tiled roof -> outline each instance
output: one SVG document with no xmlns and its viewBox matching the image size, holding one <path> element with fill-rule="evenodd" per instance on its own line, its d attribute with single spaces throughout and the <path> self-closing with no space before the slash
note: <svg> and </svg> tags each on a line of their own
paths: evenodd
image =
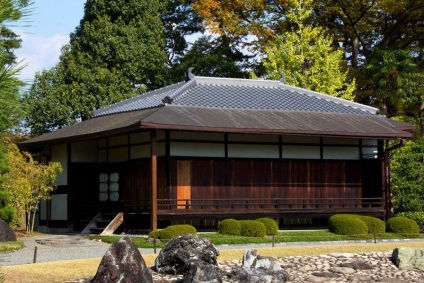
<svg viewBox="0 0 424 283">
<path fill-rule="evenodd" d="M 337 98 L 323 94 L 294 87 L 275 81 L 236 79 L 219 78 L 195 77 L 189 81 L 180 83 L 141 95 L 98 110 L 94 112 L 94 116 L 98 116 L 129 111 L 133 111 L 137 110 L 166 105 L 163 101 L 166 96 L 172 100 L 171 105 L 213 108 L 238 109 L 275 110 L 302 111 L 311 111 L 329 113 L 362 114 L 377 114 L 377 109 L 371 107 Z"/>
<path fill-rule="evenodd" d="M 276 81 L 269 81 L 196 77 L 189 81 L 176 84 L 123 101 L 95 111 L 94 117 L 63 129 L 36 137 L 20 144 L 24 146 L 36 146 L 53 142 L 82 140 L 143 129 L 154 129 L 223 132 L 305 135 L 354 137 L 359 138 L 370 137 L 382 139 L 411 138 L 415 126 L 391 120 L 377 114 L 377 109 L 367 106 L 322 94 L 286 85 Z"/>
<path fill-rule="evenodd" d="M 172 85 L 131 98 L 94 111 L 94 116 L 99 116 L 117 113 L 139 110 L 144 109 L 152 108 L 163 105 L 165 104 L 161 101 L 168 96 L 170 97 L 181 91 L 183 89 L 187 87 L 192 83 L 181 82 L 176 84 Z"/>
</svg>

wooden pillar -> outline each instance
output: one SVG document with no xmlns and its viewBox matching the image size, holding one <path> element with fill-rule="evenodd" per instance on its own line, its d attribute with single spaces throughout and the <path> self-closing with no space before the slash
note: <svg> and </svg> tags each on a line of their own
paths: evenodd
<svg viewBox="0 0 424 283">
<path fill-rule="evenodd" d="M 152 129 L 151 134 L 151 230 L 156 230 L 157 228 L 157 131 Z"/>
<path fill-rule="evenodd" d="M 389 219 L 391 215 L 391 204 L 390 175 L 390 165 L 389 152 L 385 152 L 384 155 L 384 197 L 385 217 L 384 221 L 385 220 Z"/>
</svg>

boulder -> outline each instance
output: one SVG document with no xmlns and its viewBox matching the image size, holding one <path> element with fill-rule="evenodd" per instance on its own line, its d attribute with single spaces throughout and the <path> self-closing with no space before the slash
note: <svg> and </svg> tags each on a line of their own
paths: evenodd
<svg viewBox="0 0 424 283">
<path fill-rule="evenodd" d="M 200 260 L 218 267 L 217 262 L 217 257 L 219 252 L 209 239 L 203 238 L 199 238 L 197 235 L 188 234 L 175 237 L 168 242 L 161 250 L 155 261 L 155 268 L 157 272 L 169 274 L 182 274 L 187 270 L 186 266 L 192 261 Z"/>
<path fill-rule="evenodd" d="M 102 259 L 95 276 L 90 282 L 95 283 L 100 283 L 135 282 L 152 283 L 153 281 L 150 271 L 147 267 L 143 258 L 131 238 L 125 236 L 113 244 L 106 252 Z"/>
<path fill-rule="evenodd" d="M 246 250 L 243 257 L 242 266 L 244 268 L 252 269 L 261 268 L 271 271 L 276 271 L 274 272 L 282 271 L 282 269 L 280 264 L 275 258 L 269 257 L 263 257 L 259 255 L 258 255 L 256 250 Z"/>
<path fill-rule="evenodd" d="M 372 269 L 372 266 L 364 261 L 360 260 L 355 260 L 357 261 L 343 263 L 339 264 L 339 267 L 348 267 L 357 270 L 367 270 Z"/>
<path fill-rule="evenodd" d="M 256 250 L 246 250 L 244 254 L 241 268 L 233 268 L 227 276 L 231 279 L 236 281 L 240 283 L 275 283 L 284 282 L 288 280 L 288 274 L 282 269 L 280 264 L 275 258 L 265 257 L 258 255 Z"/>
<path fill-rule="evenodd" d="M 424 249 L 409 248 L 401 247 L 402 248 L 397 248 L 393 250 L 392 256 L 392 260 L 396 266 L 400 269 L 404 269 L 409 270 L 415 269 L 424 271 Z"/>
<path fill-rule="evenodd" d="M 13 230 L 4 220 L 0 219 L 0 242 L 4 242 L 15 241 L 17 240 L 15 232 Z"/>
<path fill-rule="evenodd" d="M 200 283 L 204 282 L 215 283 L 222 283 L 221 272 L 218 266 L 201 260 L 192 260 L 185 266 L 184 279 L 184 283 Z"/>
</svg>

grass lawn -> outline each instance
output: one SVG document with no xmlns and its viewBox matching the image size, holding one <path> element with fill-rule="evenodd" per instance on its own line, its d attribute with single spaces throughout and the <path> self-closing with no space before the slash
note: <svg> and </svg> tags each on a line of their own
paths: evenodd
<svg viewBox="0 0 424 283">
<path fill-rule="evenodd" d="M 14 241 L 12 242 L 0 242 L 0 252 L 5 252 L 9 251 L 18 250 L 24 247 L 24 245 L 23 241 Z"/>
<path fill-rule="evenodd" d="M 327 231 L 292 231 L 288 232 L 280 232 L 275 236 L 274 240 L 276 243 L 293 242 L 303 242 L 326 241 L 362 240 L 370 240 L 374 239 L 374 235 L 367 235 L 349 236 L 337 235 Z M 198 233 L 198 236 L 202 238 L 209 238 L 214 245 L 229 244 L 229 245 L 236 244 L 259 243 L 272 243 L 272 237 L 259 238 L 238 236 L 224 235 L 217 233 Z M 131 237 L 138 248 L 153 248 L 154 244 L 145 237 Z M 386 233 L 375 236 L 377 240 L 390 239 L 399 239 L 410 238 L 412 237 L 399 234 Z M 90 239 L 100 239 L 105 242 L 112 243 L 121 238 L 121 236 L 90 236 Z M 165 243 L 157 243 L 157 247 L 163 247 Z M 417 237 L 424 238 L 424 234 L 421 234 Z"/>
</svg>

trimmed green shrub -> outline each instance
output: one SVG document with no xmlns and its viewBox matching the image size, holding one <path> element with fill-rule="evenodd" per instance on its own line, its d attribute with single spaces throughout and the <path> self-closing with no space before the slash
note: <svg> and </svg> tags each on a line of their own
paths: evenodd
<svg viewBox="0 0 424 283">
<path fill-rule="evenodd" d="M 277 222 L 273 219 L 269 218 L 260 218 L 256 220 L 264 224 L 266 228 L 266 235 L 276 235 L 278 232 L 278 226 Z"/>
<path fill-rule="evenodd" d="M 359 235 L 368 233 L 368 228 L 365 222 L 360 219 L 357 215 L 345 214 L 337 214 L 330 217 L 328 221 L 328 225 L 329 231 L 335 234 L 342 235 Z"/>
<path fill-rule="evenodd" d="M 241 231 L 241 235 L 247 237 L 264 237 L 266 234 L 266 229 L 265 225 L 261 222 L 256 220 L 240 220 L 239 223 L 240 223 Z"/>
<path fill-rule="evenodd" d="M 240 235 L 241 231 L 241 229 L 239 221 L 235 219 L 225 219 L 221 221 L 218 226 L 218 231 L 220 234 L 229 235 Z"/>
<path fill-rule="evenodd" d="M 161 229 L 159 230 L 152 230 L 154 231 L 149 232 L 148 236 L 151 238 L 159 239 Z"/>
<path fill-rule="evenodd" d="M 179 235 L 188 234 L 197 234 L 197 230 L 191 225 L 186 224 L 183 224 L 179 225 L 172 225 L 160 230 L 156 230 L 152 231 L 149 233 L 149 237 L 154 238 L 168 240 L 173 238 Z"/>
<path fill-rule="evenodd" d="M 395 215 L 398 216 L 405 217 L 414 220 L 419 226 L 420 232 L 423 233 L 424 233 L 424 212 L 420 211 L 416 211 L 412 212 L 401 212 Z"/>
<path fill-rule="evenodd" d="M 358 216 L 367 226 L 368 230 L 368 234 L 384 234 L 385 232 L 385 224 L 382 220 L 375 217 L 366 216 L 358 215 Z"/>
<path fill-rule="evenodd" d="M 386 225 L 386 231 L 389 232 L 395 233 L 404 234 L 411 236 L 417 236 L 414 234 L 419 234 L 419 228 L 417 223 L 413 220 L 405 217 L 397 216 L 398 217 L 393 217 L 387 220 Z"/>
</svg>

